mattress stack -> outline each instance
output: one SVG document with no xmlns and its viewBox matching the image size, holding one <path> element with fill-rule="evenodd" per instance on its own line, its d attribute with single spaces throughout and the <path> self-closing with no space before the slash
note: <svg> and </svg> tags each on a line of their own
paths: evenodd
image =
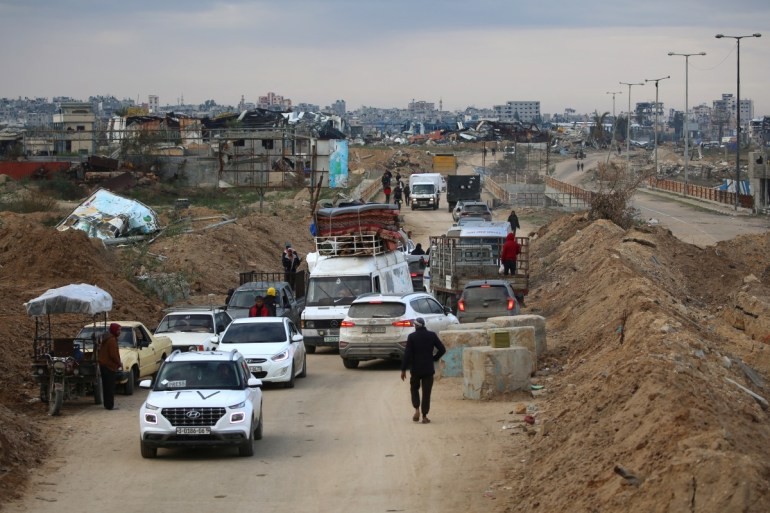
<svg viewBox="0 0 770 513">
<path fill-rule="evenodd" d="M 317 248 L 320 254 L 331 256 L 349 256 L 377 254 L 398 249 L 399 244 L 405 243 L 403 234 L 400 230 L 398 206 L 386 204 L 367 204 L 338 208 L 328 208 L 318 210 L 315 217 L 316 239 Z"/>
</svg>

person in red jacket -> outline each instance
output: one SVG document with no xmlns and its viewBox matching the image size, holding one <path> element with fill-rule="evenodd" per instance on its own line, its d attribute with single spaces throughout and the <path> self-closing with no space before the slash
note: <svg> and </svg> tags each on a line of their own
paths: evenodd
<svg viewBox="0 0 770 513">
<path fill-rule="evenodd" d="M 249 317 L 266 317 L 270 316 L 269 307 L 264 303 L 264 299 L 261 295 L 257 295 L 255 299 L 255 304 L 250 308 L 249 313 Z"/>
<path fill-rule="evenodd" d="M 521 250 L 521 248 L 517 241 L 515 236 L 513 233 L 509 233 L 503 246 L 502 251 L 501 258 L 504 268 L 504 275 L 509 275 L 507 274 L 516 275 L 516 269 L 517 257 Z"/>
</svg>

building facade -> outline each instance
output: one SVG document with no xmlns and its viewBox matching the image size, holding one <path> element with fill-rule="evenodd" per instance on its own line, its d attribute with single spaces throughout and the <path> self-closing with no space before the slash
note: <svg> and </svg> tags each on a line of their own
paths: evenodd
<svg viewBox="0 0 770 513">
<path fill-rule="evenodd" d="M 497 118 L 501 121 L 519 121 L 527 123 L 536 122 L 541 119 L 540 105 L 540 101 L 509 101 L 502 105 L 494 105 L 493 109 Z"/>
</svg>

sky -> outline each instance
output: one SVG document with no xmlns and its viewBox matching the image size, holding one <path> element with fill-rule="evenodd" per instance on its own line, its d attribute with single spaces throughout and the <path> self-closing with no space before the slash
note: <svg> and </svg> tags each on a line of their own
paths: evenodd
<svg viewBox="0 0 770 513">
<path fill-rule="evenodd" d="M 270 90 L 294 101 L 325 106 L 343 98 L 349 111 L 363 106 L 405 108 L 412 99 L 444 104 L 444 109 L 485 108 L 511 101 L 541 101 L 541 113 L 562 113 L 569 107 L 580 113 L 613 112 L 613 91 L 616 113 L 628 110 L 629 86 L 620 83 L 639 83 L 659 78 L 658 98 L 666 108 L 684 109 L 687 93 L 689 108 L 721 98 L 723 93 L 737 94 L 737 40 L 713 37 L 717 34 L 740 36 L 766 31 L 761 38 L 744 38 L 740 45 L 740 98 L 754 100 L 755 116 L 770 115 L 770 0 L 584 0 L 580 1 L 460 0 L 120 0 L 0 0 L 0 98 L 66 96 L 86 100 L 89 96 L 106 95 L 146 102 L 149 95 L 159 95 L 161 106 L 215 100 L 218 104 L 237 105 L 242 98 L 253 103 Z M 631 88 L 630 102 L 656 101 L 653 81 Z M 686 80 L 686 58 L 667 53 L 707 53 L 691 57 Z"/>
</svg>

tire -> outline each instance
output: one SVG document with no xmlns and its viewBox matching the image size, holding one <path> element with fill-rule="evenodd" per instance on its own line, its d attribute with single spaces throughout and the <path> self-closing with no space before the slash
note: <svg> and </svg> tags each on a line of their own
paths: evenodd
<svg viewBox="0 0 770 513">
<path fill-rule="evenodd" d="M 93 386 L 94 398 L 94 404 L 99 405 L 103 404 L 103 390 L 101 382 L 101 378 L 100 376 L 95 379 Z"/>
<path fill-rule="evenodd" d="M 254 441 L 255 435 L 253 429 L 250 429 L 248 440 L 241 444 L 238 448 L 238 455 L 241 457 L 250 457 L 254 455 Z"/>
<path fill-rule="evenodd" d="M 260 412 L 260 417 L 257 426 L 254 431 L 254 439 L 257 440 L 262 440 L 263 436 L 263 415 L 261 411 Z"/>
<path fill-rule="evenodd" d="M 49 400 L 49 394 L 48 390 L 49 386 L 47 382 L 41 382 L 40 385 L 40 394 L 39 392 L 40 401 L 45 404 L 48 404 Z"/>
<path fill-rule="evenodd" d="M 316 346 L 314 345 L 306 345 L 306 352 L 309 354 L 315 354 L 316 350 Z"/>
<path fill-rule="evenodd" d="M 348 369 L 354 369 L 358 368 L 359 364 L 359 360 L 353 360 L 348 358 L 344 358 L 342 359 L 344 367 Z"/>
<path fill-rule="evenodd" d="M 291 367 L 290 374 L 290 379 L 284 384 L 285 388 L 294 388 L 295 384 L 295 368 L 293 362 Z"/>
<path fill-rule="evenodd" d="M 152 459 L 157 457 L 157 448 L 149 446 L 142 441 L 140 441 L 140 448 L 141 456 L 146 459 Z"/>
<path fill-rule="evenodd" d="M 411 209 L 413 212 L 416 208 L 413 202 L 411 205 Z"/>
<path fill-rule="evenodd" d="M 54 416 L 59 415 L 63 404 L 64 394 L 64 390 L 55 390 L 53 394 L 49 403 L 49 415 Z"/>
<path fill-rule="evenodd" d="M 126 383 L 124 386 L 124 395 L 130 396 L 134 394 L 135 386 L 137 378 L 138 372 L 136 368 L 131 368 L 130 374 Z"/>
<path fill-rule="evenodd" d="M 303 357 L 303 363 L 302 370 L 298 376 L 300 378 L 305 378 L 307 375 L 307 359 L 305 354 Z"/>
</svg>

